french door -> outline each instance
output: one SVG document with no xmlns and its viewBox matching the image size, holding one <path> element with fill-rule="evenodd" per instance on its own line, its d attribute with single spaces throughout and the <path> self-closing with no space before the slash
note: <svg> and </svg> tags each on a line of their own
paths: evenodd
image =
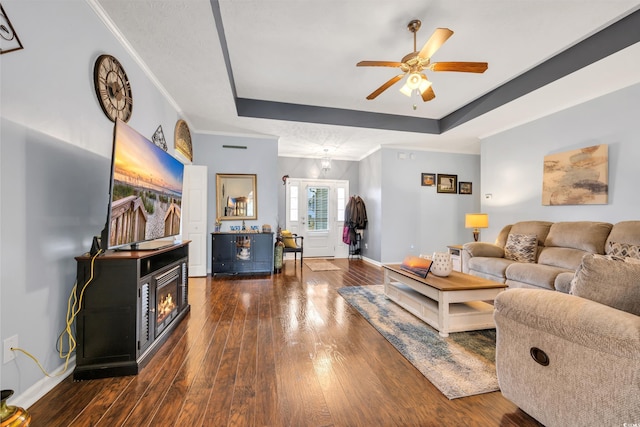
<svg viewBox="0 0 640 427">
<path fill-rule="evenodd" d="M 344 221 L 344 209 L 348 200 L 349 181 L 340 180 L 314 180 L 294 178 L 287 180 L 286 195 L 286 226 L 288 230 L 304 237 L 304 257 L 335 257 L 342 258 L 348 256 L 348 246 L 342 242 L 342 232 Z"/>
</svg>

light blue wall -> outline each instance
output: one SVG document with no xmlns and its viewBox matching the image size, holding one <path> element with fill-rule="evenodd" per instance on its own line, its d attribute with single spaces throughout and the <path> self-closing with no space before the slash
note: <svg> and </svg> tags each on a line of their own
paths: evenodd
<svg viewBox="0 0 640 427">
<path fill-rule="evenodd" d="M 382 162 L 381 219 L 381 259 L 382 263 L 399 262 L 407 255 L 431 254 L 436 251 L 446 251 L 448 245 L 465 243 L 473 239 L 471 231 L 464 228 L 464 213 L 477 212 L 479 204 L 480 157 L 475 155 L 403 150 L 384 148 L 381 151 Z M 472 182 L 474 189 L 471 195 L 437 193 L 435 186 L 421 186 L 421 176 L 423 172 L 428 173 L 457 175 L 459 181 Z"/>
<path fill-rule="evenodd" d="M 134 98 L 133 116 L 128 124 L 150 138 L 158 126 L 162 125 L 167 143 L 173 155 L 173 133 L 178 114 L 119 43 L 85 1 L 19 1 L 3 0 L 2 5 L 21 39 L 24 49 L 0 56 L 1 123 L 0 136 L 0 340 L 18 334 L 20 346 L 38 358 L 49 373 L 64 365 L 55 348 L 58 336 L 65 326 L 67 303 L 76 275 L 75 257 L 89 250 L 93 236 L 99 234 L 104 225 L 107 213 L 113 126 L 99 107 L 93 85 L 93 66 L 99 54 L 108 53 L 117 57 L 123 65 L 131 81 Z M 19 353 L 15 360 L 0 366 L 1 389 L 13 389 L 16 393 L 10 404 L 31 404 L 29 393 L 37 393 L 46 378 L 33 361 Z"/>
<path fill-rule="evenodd" d="M 361 244 L 361 252 L 364 257 L 378 262 L 381 260 L 382 246 L 382 151 L 378 150 L 360 161 L 359 181 L 360 191 L 360 195 L 364 202 L 367 210 L 368 223 Z"/>
<path fill-rule="evenodd" d="M 478 155 L 459 154 L 382 148 L 360 162 L 360 183 L 361 193 L 366 205 L 369 222 L 363 242 L 363 255 L 372 260 L 383 263 L 401 262 L 408 255 L 431 254 L 437 251 L 446 251 L 448 245 L 465 243 L 473 239 L 471 231 L 464 228 L 464 214 L 471 212 L 477 212 L 480 206 L 479 197 L 480 159 Z M 473 188 L 471 195 L 437 193 L 436 187 L 421 186 L 421 173 L 448 174 L 457 175 L 459 181 L 472 182 Z"/>
<path fill-rule="evenodd" d="M 589 220 L 611 222 L 640 218 L 640 192 L 637 187 L 640 158 L 640 84 L 616 92 L 488 138 L 481 144 L 482 172 L 481 200 L 483 211 L 489 214 L 490 227 L 482 233 L 483 240 L 493 242 L 501 228 L 516 221 L 533 219 L 555 221 Z M 542 206 L 542 184 L 544 156 L 600 144 L 608 144 L 609 154 L 609 202 L 605 205 L 558 206 Z M 490 199 L 485 199 L 484 194 L 492 194 Z"/>
<path fill-rule="evenodd" d="M 281 191 L 282 181 L 278 173 L 278 151 L 277 140 L 272 138 L 256 138 L 228 136 L 205 134 L 197 134 L 192 136 L 192 140 L 194 152 L 194 164 L 207 166 L 208 178 L 208 194 L 207 201 L 208 223 L 208 233 L 213 232 L 216 216 L 216 174 L 257 174 L 258 211 L 257 220 L 245 221 L 246 226 L 270 224 L 275 233 L 278 217 L 278 192 Z M 207 243 L 207 271 L 211 273 L 211 241 L 209 233 Z M 230 225 L 241 225 L 243 221 L 222 221 L 222 231 L 228 231 Z M 245 149 L 223 148 L 223 145 L 241 146 L 248 147 Z"/>
</svg>

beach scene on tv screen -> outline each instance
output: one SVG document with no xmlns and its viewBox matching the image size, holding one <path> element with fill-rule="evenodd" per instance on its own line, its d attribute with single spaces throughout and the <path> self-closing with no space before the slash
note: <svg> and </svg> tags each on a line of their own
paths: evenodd
<svg viewBox="0 0 640 427">
<path fill-rule="evenodd" d="M 111 207 L 109 244 L 110 247 L 160 238 L 178 234 L 180 230 L 182 187 L 184 168 L 182 163 L 158 147 L 124 123 L 119 122 L 116 128 L 114 155 L 114 165 Z"/>
</svg>

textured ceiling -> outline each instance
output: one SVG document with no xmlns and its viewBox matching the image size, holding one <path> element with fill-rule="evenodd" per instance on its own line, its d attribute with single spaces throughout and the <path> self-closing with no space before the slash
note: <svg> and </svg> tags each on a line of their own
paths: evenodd
<svg viewBox="0 0 640 427">
<path fill-rule="evenodd" d="M 560 72 L 553 82 L 541 81 L 547 61 L 639 9 L 639 0 L 403 0 L 397 1 L 365 0 L 232 0 L 88 0 L 182 113 L 194 132 L 278 137 L 280 156 L 321 157 L 327 148 L 333 158 L 357 160 L 382 146 L 470 153 L 479 153 L 479 139 L 607 93 L 640 82 L 640 25 L 628 36 L 635 41 L 628 46 L 566 76 Z M 416 36 L 419 50 L 437 26 L 451 28 L 455 33 L 433 56 L 433 61 L 486 61 L 490 68 L 483 74 L 427 72 L 437 98 L 412 108 L 414 102 L 399 92 L 400 82 L 372 101 L 364 97 L 400 71 L 390 67 L 355 67 L 359 60 L 380 60 L 397 61 L 413 50 L 413 36 L 406 28 L 411 19 L 421 19 L 422 27 Z M 442 133 L 374 129 L 382 121 L 402 130 L 405 122 L 439 126 L 457 113 L 461 119 Z M 478 113 L 459 110 L 476 99 Z M 608 51 L 606 38 L 600 43 L 589 49 Z M 529 71 L 531 77 L 516 85 L 513 80 Z M 247 108 L 238 110 L 236 99 L 246 100 Z"/>
</svg>

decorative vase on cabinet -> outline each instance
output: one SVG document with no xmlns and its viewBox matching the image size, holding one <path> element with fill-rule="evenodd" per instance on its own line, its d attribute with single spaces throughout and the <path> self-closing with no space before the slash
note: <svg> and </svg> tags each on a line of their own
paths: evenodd
<svg viewBox="0 0 640 427">
<path fill-rule="evenodd" d="M 431 270 L 432 274 L 442 277 L 446 277 L 453 271 L 453 266 L 451 257 L 450 253 L 446 252 L 434 252 L 432 258 L 432 263 Z"/>
</svg>

